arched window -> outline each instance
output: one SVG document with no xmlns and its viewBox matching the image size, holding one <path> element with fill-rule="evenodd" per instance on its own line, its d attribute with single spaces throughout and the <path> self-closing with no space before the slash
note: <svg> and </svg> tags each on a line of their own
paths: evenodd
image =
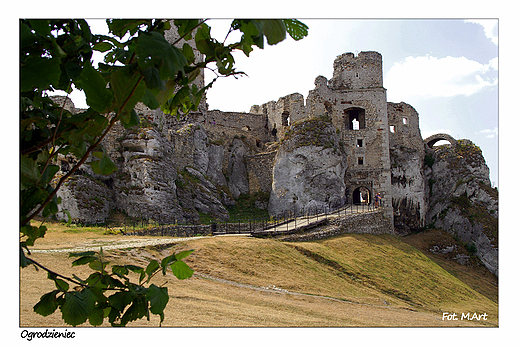
<svg viewBox="0 0 520 346">
<path fill-rule="evenodd" d="M 345 127 L 351 130 L 358 130 L 365 129 L 365 110 L 361 108 L 350 108 L 352 109 L 347 109 L 345 112 L 345 123 L 346 121 Z"/>
</svg>

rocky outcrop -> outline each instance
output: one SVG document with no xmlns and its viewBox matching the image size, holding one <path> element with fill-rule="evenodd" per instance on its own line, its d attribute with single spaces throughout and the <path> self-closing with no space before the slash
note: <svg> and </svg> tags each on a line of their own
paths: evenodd
<svg viewBox="0 0 520 346">
<path fill-rule="evenodd" d="M 269 203 L 269 214 L 278 215 L 287 211 L 291 212 L 298 211 L 313 211 L 318 208 L 330 207 L 334 208 L 342 206 L 345 202 L 345 187 L 344 177 L 347 165 L 345 154 L 341 151 L 335 128 L 327 118 L 312 118 L 295 124 L 286 134 L 274 160 L 272 190 Z"/>
<path fill-rule="evenodd" d="M 94 223 L 102 223 L 109 216 L 110 208 L 110 194 L 109 190 L 102 180 L 96 179 L 90 174 L 79 171 L 78 174 L 71 176 L 62 186 L 56 195 L 63 201 L 58 205 L 59 211 L 56 218 L 66 220 L 70 220 L 75 223 L 87 224 Z"/>
<path fill-rule="evenodd" d="M 397 233 L 404 235 L 419 230 L 424 227 L 427 209 L 427 196 L 425 192 L 424 159 L 424 151 L 403 147 L 390 148 L 392 189 L 392 202 L 394 213 L 394 226 Z"/>
<path fill-rule="evenodd" d="M 177 175 L 177 171 L 173 161 L 173 146 L 154 127 L 145 127 L 128 131 L 116 141 L 119 148 L 119 156 L 113 157 L 112 160 L 119 163 L 119 169 L 113 175 L 114 181 L 113 185 L 114 207 L 123 211 L 131 217 L 150 219 L 160 222 L 168 223 L 179 221 L 184 221 L 177 199 L 177 189 L 175 182 Z"/>
<path fill-rule="evenodd" d="M 417 112 L 412 106 L 405 103 L 389 103 L 387 105 L 389 124 L 394 130 L 389 132 L 391 169 L 392 197 L 392 202 L 394 217 L 394 226 L 397 234 L 405 235 L 424 228 L 428 202 L 426 189 L 427 185 L 424 170 L 425 145 L 422 139 L 419 126 L 419 117 Z"/>
<path fill-rule="evenodd" d="M 426 162 L 430 162 L 426 170 L 429 187 L 429 209 L 425 220 L 430 226 L 445 230 L 474 250 L 475 254 L 492 273 L 498 274 L 498 191 L 490 186 L 489 169 L 486 164 L 480 149 L 468 140 L 460 140 L 456 146 L 444 146 L 436 147 L 428 153 Z"/>
<path fill-rule="evenodd" d="M 248 183 L 247 172 L 245 162 L 245 157 L 248 151 L 247 147 L 241 139 L 234 139 L 231 145 L 228 161 L 228 172 L 229 178 L 228 187 L 232 194 L 233 198 L 237 199 L 240 195 L 249 193 L 249 187 Z"/>
</svg>

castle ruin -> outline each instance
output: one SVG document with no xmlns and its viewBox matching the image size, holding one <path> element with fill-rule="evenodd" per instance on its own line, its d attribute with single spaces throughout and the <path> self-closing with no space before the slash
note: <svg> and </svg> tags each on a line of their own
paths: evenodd
<svg viewBox="0 0 520 346">
<path fill-rule="evenodd" d="M 104 223 L 114 209 L 131 217 L 157 220 L 166 223 L 198 223 L 202 214 L 208 215 L 214 220 L 228 220 L 228 209 L 242 196 L 260 196 L 256 207 L 268 210 L 271 216 L 296 210 L 309 211 L 319 207 L 337 208 L 352 204 L 374 204 L 376 194 L 382 195 L 383 203 L 378 213 L 378 220 L 385 220 L 385 233 L 403 235 L 422 229 L 429 224 L 457 234 L 465 241 L 476 243 L 480 252 L 479 256 L 491 271 L 497 272 L 497 230 L 485 231 L 462 211 L 456 212 L 457 201 L 463 197 L 487 210 L 495 224 L 498 217 L 498 198 L 489 181 L 489 171 L 479 150 L 467 151 L 474 144 L 458 141 L 446 134 L 438 134 L 423 140 L 419 127 L 419 114 L 409 104 L 387 102 L 386 90 L 383 85 L 383 63 L 381 53 L 369 51 L 357 54 L 345 53 L 335 59 L 332 79 L 318 76 L 306 99 L 297 92 L 260 105 L 253 105 L 248 113 L 209 110 L 204 98 L 197 111 L 176 118 L 157 110 L 151 110 L 140 104 L 136 109 L 142 124 L 127 130 L 117 123 L 102 143 L 119 169 L 110 176 L 97 176 L 84 164 L 57 193 L 62 199 L 60 211 L 67 210 L 72 219 L 84 223 Z M 433 145 L 440 140 L 448 140 L 452 145 L 441 153 Z M 447 163 L 452 156 L 472 168 L 469 174 L 455 163 Z M 64 173 L 74 158 L 60 156 L 59 163 Z M 68 219 L 62 211 L 57 217 Z M 205 84 L 202 76 L 196 83 Z M 469 156 L 460 156 L 465 149 Z"/>
</svg>

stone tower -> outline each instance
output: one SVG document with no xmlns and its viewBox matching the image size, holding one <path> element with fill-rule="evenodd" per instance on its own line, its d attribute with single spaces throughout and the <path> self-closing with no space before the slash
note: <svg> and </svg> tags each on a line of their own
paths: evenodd
<svg viewBox="0 0 520 346">
<path fill-rule="evenodd" d="M 361 52 L 356 56 L 352 53 L 346 53 L 338 56 L 334 62 L 334 69 L 333 78 L 329 81 L 324 77 L 320 76 L 315 79 L 316 88 L 309 93 L 306 107 L 308 116 L 328 115 L 341 136 L 341 143 L 348 158 L 348 165 L 345 177 L 346 190 L 345 195 L 348 204 L 373 203 L 375 194 L 380 193 L 389 218 L 393 220 L 392 209 L 392 194 L 389 147 L 389 126 L 387 108 L 386 90 L 383 86 L 382 69 L 382 55 L 376 52 Z"/>
</svg>

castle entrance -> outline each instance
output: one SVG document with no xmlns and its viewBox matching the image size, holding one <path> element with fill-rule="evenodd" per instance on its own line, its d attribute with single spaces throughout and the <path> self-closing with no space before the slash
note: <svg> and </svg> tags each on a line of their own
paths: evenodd
<svg viewBox="0 0 520 346">
<path fill-rule="evenodd" d="M 357 188 L 353 191 L 352 200 L 353 204 L 358 205 L 367 205 L 371 203 L 371 196 L 370 192 L 368 188 L 362 186 Z"/>
</svg>

